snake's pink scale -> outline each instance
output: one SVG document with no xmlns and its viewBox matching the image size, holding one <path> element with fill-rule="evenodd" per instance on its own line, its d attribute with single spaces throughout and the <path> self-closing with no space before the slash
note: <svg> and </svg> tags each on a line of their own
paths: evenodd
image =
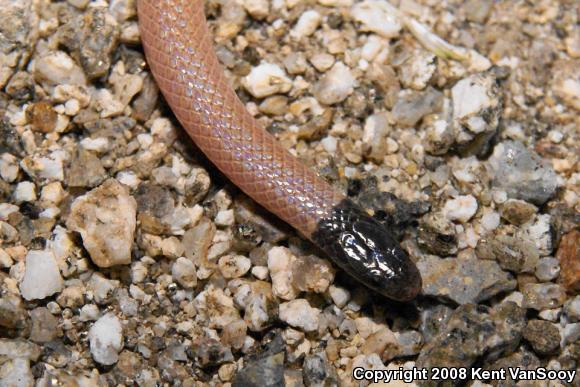
<svg viewBox="0 0 580 387">
<path fill-rule="evenodd" d="M 213 42 L 205 20 L 203 1 L 169 0 L 165 1 L 139 0 L 138 9 L 141 36 L 150 68 L 163 94 L 179 121 L 197 145 L 218 168 L 235 184 L 257 202 L 308 237 L 315 231 L 317 225 L 322 218 L 329 216 L 331 211 L 344 197 L 281 146 L 272 135 L 265 131 L 247 111 L 230 86 L 213 49 Z"/>
<path fill-rule="evenodd" d="M 387 229 L 351 202 L 288 152 L 250 115 L 229 85 L 213 49 L 213 42 L 205 21 L 203 0 L 138 0 L 138 11 L 141 36 L 149 66 L 165 98 L 183 127 L 209 159 L 234 183 L 258 203 L 291 225 L 323 249 L 336 264 L 365 285 L 390 298 L 405 301 L 414 298 L 421 288 L 421 280 L 418 270 Z"/>
</svg>

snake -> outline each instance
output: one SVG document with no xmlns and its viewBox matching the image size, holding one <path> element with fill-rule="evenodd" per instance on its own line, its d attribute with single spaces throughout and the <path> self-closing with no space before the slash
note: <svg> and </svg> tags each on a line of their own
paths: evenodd
<svg viewBox="0 0 580 387">
<path fill-rule="evenodd" d="M 250 114 L 231 86 L 213 47 L 213 37 L 207 23 L 203 0 L 137 0 L 139 30 L 146 60 L 150 70 L 165 100 L 180 124 L 196 145 L 217 168 L 242 191 L 260 205 L 287 223 L 317 246 L 342 270 L 370 289 L 392 300 L 404 302 L 414 299 L 421 290 L 422 284 L 421 276 L 416 266 L 390 230 L 294 156 Z"/>
</svg>

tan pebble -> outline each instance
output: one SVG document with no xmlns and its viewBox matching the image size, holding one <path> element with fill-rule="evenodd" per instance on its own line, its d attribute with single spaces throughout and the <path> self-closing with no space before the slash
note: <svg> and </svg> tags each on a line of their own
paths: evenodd
<svg viewBox="0 0 580 387">
<path fill-rule="evenodd" d="M 28 107 L 26 111 L 27 118 L 33 130 L 38 132 L 45 133 L 49 133 L 55 130 L 58 117 L 58 115 L 50 103 L 42 101 L 33 104 Z"/>
</svg>

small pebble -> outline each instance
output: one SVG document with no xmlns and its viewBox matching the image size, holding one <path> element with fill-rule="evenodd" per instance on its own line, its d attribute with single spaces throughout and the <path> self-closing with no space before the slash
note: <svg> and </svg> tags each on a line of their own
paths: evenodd
<svg viewBox="0 0 580 387">
<path fill-rule="evenodd" d="M 509 290 L 513 290 L 516 286 L 516 282 L 511 275 L 503 271 L 496 262 L 476 259 L 475 258 L 463 259 L 455 258 L 443 259 L 433 256 L 426 256 L 418 261 L 417 265 L 423 280 L 423 294 L 438 297 L 445 299 L 450 299 L 459 304 L 464 304 L 484 301 L 499 293 Z"/>
<path fill-rule="evenodd" d="M 346 289 L 342 287 L 339 287 L 332 285 L 329 288 L 329 293 L 333 301 L 337 307 L 342 308 L 349 302 L 350 298 L 350 292 Z"/>
<path fill-rule="evenodd" d="M 290 32 L 290 36 L 296 39 L 300 39 L 311 35 L 315 32 L 319 25 L 322 19 L 321 15 L 315 10 L 308 10 L 301 15 L 296 24 Z"/>
<path fill-rule="evenodd" d="M 251 270 L 252 275 L 261 280 L 265 280 L 267 279 L 269 275 L 269 271 L 267 267 L 265 266 L 253 266 Z"/>
<path fill-rule="evenodd" d="M 332 67 L 335 62 L 335 58 L 331 55 L 326 53 L 317 53 L 310 58 L 310 61 L 315 68 L 320 72 L 325 72 Z"/>
<path fill-rule="evenodd" d="M 542 319 L 547 321 L 556 322 L 559 320 L 562 313 L 562 308 L 557 308 L 553 309 L 546 309 L 539 312 L 538 316 Z"/>
<path fill-rule="evenodd" d="M 502 204 L 500 213 L 502 217 L 512 224 L 519 226 L 531 220 L 536 213 L 537 209 L 534 205 L 522 200 L 514 199 L 509 199 Z"/>
<path fill-rule="evenodd" d="M 483 227 L 488 231 L 492 231 L 499 227 L 500 223 L 500 215 L 495 212 L 491 212 L 493 213 L 488 213 L 482 216 L 481 221 L 480 220 L 482 227 Z"/>
<path fill-rule="evenodd" d="M 553 324 L 547 321 L 537 320 L 530 320 L 523 332 L 523 336 L 531 345 L 535 352 L 541 355 L 547 355 L 555 352 L 560 346 L 561 337 L 558 328 Z"/>
<path fill-rule="evenodd" d="M 543 160 L 534 152 L 530 150 L 520 142 L 511 141 L 507 141 L 499 144 L 495 147 L 492 155 L 488 161 L 489 170 L 493 178 L 492 182 L 492 186 L 506 191 L 510 198 L 523 200 L 538 205 L 543 204 L 555 194 L 558 184 L 555 172 L 549 164 Z"/>
<path fill-rule="evenodd" d="M 88 338 L 90 343 L 90 349 L 93 359 L 98 363 L 104 365 L 113 365 L 119 360 L 119 353 L 123 346 L 123 331 L 120 320 L 113 314 L 109 313 L 98 319 L 91 327 L 88 334 Z"/>
<path fill-rule="evenodd" d="M 58 337 L 61 333 L 58 324 L 58 319 L 51 314 L 47 308 L 43 307 L 39 307 L 31 311 L 30 315 L 32 322 L 32 328 L 29 339 L 37 343 L 46 343 L 51 341 Z"/>
<path fill-rule="evenodd" d="M 352 17 L 357 21 L 361 23 L 361 31 L 372 31 L 387 39 L 397 37 L 402 27 L 400 20 L 394 12 L 392 6 L 384 0 L 366 0 L 356 4 L 352 7 L 351 12 Z"/>
<path fill-rule="evenodd" d="M 88 193 L 75 199 L 71 208 L 71 214 L 66 222 L 69 230 L 80 232 L 85 247 L 89 252 L 92 260 L 97 266 L 106 267 L 122 264 L 128 264 L 131 260 L 131 251 L 136 225 L 136 213 L 137 205 L 135 199 L 129 195 L 127 188 L 114 179 L 109 179 L 101 185 Z"/>
<path fill-rule="evenodd" d="M 306 332 L 311 332 L 318 329 L 320 313 L 319 309 L 311 307 L 307 300 L 303 299 L 296 299 L 279 305 L 279 318 L 283 321 L 291 326 L 305 331 Z"/>
<path fill-rule="evenodd" d="M 24 181 L 17 184 L 14 194 L 14 198 L 16 203 L 31 202 L 35 201 L 37 199 L 36 192 L 36 188 L 34 183 L 28 181 Z"/>
<path fill-rule="evenodd" d="M 332 67 L 313 87 L 312 93 L 321 104 L 330 105 L 344 101 L 347 97 L 353 93 L 354 89 L 355 79 L 348 66 L 341 62 L 337 62 Z"/>
<path fill-rule="evenodd" d="M 459 196 L 455 199 L 451 199 L 446 202 L 444 207 L 443 212 L 447 219 L 454 221 L 458 221 L 464 223 L 473 217 L 477 211 L 478 205 L 476 198 L 471 195 L 466 195 L 462 196 Z"/>
<path fill-rule="evenodd" d="M 562 237 L 556 256 L 560 263 L 562 283 L 568 290 L 577 292 L 580 291 L 580 231 L 576 230 L 573 230 Z"/>
<path fill-rule="evenodd" d="M 63 85 L 73 85 L 82 86 L 86 85 L 87 79 L 81 67 L 77 65 L 69 55 L 62 51 L 58 51 L 54 52 L 50 52 L 43 56 L 37 59 L 34 70 L 35 72 L 35 78 L 48 85 L 48 86 Z"/>
<path fill-rule="evenodd" d="M 292 263 L 292 280 L 293 286 L 301 291 L 323 293 L 328 289 L 329 285 L 333 282 L 335 270 L 334 269 L 328 260 L 321 259 L 312 255 L 300 257 Z"/>
<path fill-rule="evenodd" d="M 30 250 L 26 256 L 26 260 L 24 277 L 20 285 L 20 290 L 22 295 L 26 300 L 43 299 L 61 291 L 63 287 L 63 279 L 60 273 L 58 265 L 51 251 L 40 251 Z"/>
<path fill-rule="evenodd" d="M 552 225 L 552 220 L 550 214 L 543 214 L 537 216 L 534 220 L 522 225 L 518 231 L 520 237 L 534 242 L 539 252 L 543 256 L 549 255 L 553 252 Z"/>
<path fill-rule="evenodd" d="M 292 266 L 296 258 L 290 251 L 289 249 L 282 247 L 273 247 L 268 253 L 268 268 L 272 282 L 272 291 L 274 295 L 284 300 L 292 300 L 298 295 L 299 291 L 293 286 L 292 277 Z"/>
<path fill-rule="evenodd" d="M 542 282 L 548 282 L 553 280 L 557 278 L 560 272 L 560 267 L 559 260 L 555 258 L 551 257 L 545 257 L 540 259 L 536 266 L 535 273 L 536 277 Z"/>
<path fill-rule="evenodd" d="M 221 226 L 231 226 L 234 224 L 235 220 L 234 215 L 234 211 L 232 210 L 222 210 L 216 215 L 215 220 L 216 225 Z"/>
<path fill-rule="evenodd" d="M 475 251 L 476 255 L 481 259 L 493 259 L 497 260 L 502 269 L 512 271 L 518 273 L 531 273 L 536 269 L 540 256 L 537 248 L 532 242 L 526 239 L 518 238 L 505 235 L 496 235 L 485 239 L 481 239 L 478 244 Z"/>
<path fill-rule="evenodd" d="M 100 316 L 100 312 L 97 306 L 93 304 L 86 304 L 81 308 L 79 316 L 80 320 L 84 322 L 91 321 L 96 321 Z"/>
<path fill-rule="evenodd" d="M 239 255 L 227 255 L 220 258 L 218 264 L 221 273 L 225 278 L 229 279 L 234 278 L 238 278 L 243 276 L 250 270 L 251 266 L 251 261 L 249 258 Z"/>
<path fill-rule="evenodd" d="M 580 295 L 579 295 L 567 301 L 565 305 L 564 306 L 564 312 L 568 318 L 571 322 L 580 322 Z"/>
<path fill-rule="evenodd" d="M 178 257 L 172 266 L 172 276 L 175 281 L 180 285 L 186 289 L 196 288 L 195 287 L 197 284 L 197 277 L 195 265 L 188 259 L 184 257 Z"/>
<path fill-rule="evenodd" d="M 43 133 L 49 133 L 55 130 L 57 122 L 58 115 L 50 104 L 46 102 L 38 102 L 28 106 L 26 113 L 33 130 Z"/>
<path fill-rule="evenodd" d="M 522 292 L 524 296 L 523 307 L 534 309 L 539 311 L 547 309 L 551 309 L 562 306 L 566 298 L 566 294 L 564 288 L 560 285 L 548 283 L 544 284 L 534 284 L 533 283 L 524 285 Z"/>
<path fill-rule="evenodd" d="M 266 0 L 245 0 L 241 3 L 243 3 L 244 7 L 251 16 L 255 19 L 262 19 L 269 15 L 269 2 Z"/>
<path fill-rule="evenodd" d="M 291 80 L 286 75 L 283 69 L 281 69 L 277 64 L 263 63 L 258 66 L 253 68 L 247 76 L 242 79 L 242 84 L 248 92 L 257 98 L 261 98 L 280 93 L 286 93 L 291 89 L 292 85 Z"/>
<path fill-rule="evenodd" d="M 18 159 L 14 156 L 9 153 L 4 153 L 0 155 L 0 177 L 4 180 L 9 183 L 13 182 L 17 179 L 18 175 L 19 169 Z"/>
</svg>

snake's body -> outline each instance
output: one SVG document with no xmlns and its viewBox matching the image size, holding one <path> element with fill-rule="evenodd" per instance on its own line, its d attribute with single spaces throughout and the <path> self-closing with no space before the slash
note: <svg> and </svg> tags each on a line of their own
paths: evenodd
<svg viewBox="0 0 580 387">
<path fill-rule="evenodd" d="M 141 36 L 149 66 L 166 100 L 183 127 L 201 150 L 229 179 L 254 200 L 292 226 L 325 250 L 340 267 L 368 286 L 391 298 L 403 300 L 413 298 L 420 288 L 420 277 L 415 267 L 388 232 L 377 222 L 357 207 L 281 146 L 272 135 L 265 131 L 247 111 L 228 83 L 213 48 L 213 41 L 205 20 L 203 0 L 138 0 L 138 11 Z"/>
</svg>

